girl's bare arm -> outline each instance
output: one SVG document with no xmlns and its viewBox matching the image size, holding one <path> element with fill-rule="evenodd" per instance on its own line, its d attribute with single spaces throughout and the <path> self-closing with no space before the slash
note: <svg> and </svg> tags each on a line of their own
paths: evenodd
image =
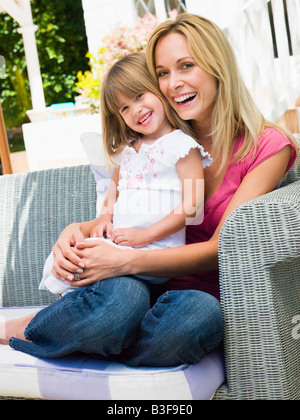
<svg viewBox="0 0 300 420">
<path fill-rule="evenodd" d="M 98 220 L 98 224 L 92 229 L 90 233 L 90 237 L 102 237 L 105 233 L 109 239 L 112 235 L 113 227 L 113 222 L 112 224 L 113 219 L 114 205 L 117 201 L 118 193 L 117 187 L 118 185 L 120 174 L 120 167 L 115 167 L 113 171 L 108 190 L 103 202 L 100 215 Z"/>
<path fill-rule="evenodd" d="M 120 245 L 131 246 L 137 248 L 145 246 L 152 242 L 160 240 L 167 237 L 184 228 L 196 218 L 201 219 L 203 215 L 204 199 L 204 176 L 201 155 L 198 149 L 192 149 L 189 154 L 178 161 L 176 167 L 178 174 L 182 184 L 182 202 L 169 214 L 154 224 L 144 229 L 123 228 L 117 229 L 113 232 L 112 240 Z M 201 223 L 202 220 L 196 223 Z"/>
</svg>

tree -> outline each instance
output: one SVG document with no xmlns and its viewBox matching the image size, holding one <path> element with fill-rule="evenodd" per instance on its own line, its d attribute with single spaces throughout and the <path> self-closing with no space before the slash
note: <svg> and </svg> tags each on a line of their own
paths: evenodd
<svg viewBox="0 0 300 420">
<path fill-rule="evenodd" d="M 81 0 L 33 0 L 31 4 L 34 23 L 38 26 L 36 37 L 45 96 L 47 107 L 51 104 L 73 100 L 77 93 L 77 89 L 75 85 L 78 70 L 89 68 L 86 56 L 88 50 L 83 15 Z M 4 13 L 0 15 L 0 54 L 6 59 L 6 78 L 0 80 L 0 96 L 7 127 L 11 127 L 19 125 L 26 121 L 26 110 L 31 109 L 30 91 L 28 81 L 22 36 L 17 31 L 19 25 L 8 15 Z"/>
<path fill-rule="evenodd" d="M 19 25 L 8 15 L 2 12 L 0 23 L 0 53 L 5 59 L 5 76 L 0 81 L 1 90 L 0 93 L 1 102 L 3 103 L 3 113 L 7 126 L 13 126 L 25 116 L 26 109 L 30 109 L 31 104 L 30 99 L 28 82 L 26 72 L 26 66 L 24 54 L 24 49 L 21 35 L 17 31 Z"/>
</svg>

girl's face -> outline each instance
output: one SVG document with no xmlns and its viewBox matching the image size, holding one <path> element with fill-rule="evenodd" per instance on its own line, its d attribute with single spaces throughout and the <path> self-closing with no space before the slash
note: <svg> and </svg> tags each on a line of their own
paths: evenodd
<svg viewBox="0 0 300 420">
<path fill-rule="evenodd" d="M 211 120 L 212 112 L 217 92 L 216 78 L 202 70 L 196 62 L 189 50 L 187 41 L 184 35 L 173 32 L 158 41 L 156 48 L 155 55 L 156 71 L 161 91 L 167 99 L 169 103 L 183 120 L 192 120 L 205 126 L 210 124 Z"/>
<path fill-rule="evenodd" d="M 136 97 L 131 98 L 121 93 L 118 95 L 119 105 L 119 112 L 126 124 L 128 126 L 133 130 L 143 135 L 143 140 L 155 140 L 164 135 L 172 131 L 172 127 L 167 118 L 165 112 L 163 105 L 159 98 L 150 92 L 138 94 Z"/>
</svg>

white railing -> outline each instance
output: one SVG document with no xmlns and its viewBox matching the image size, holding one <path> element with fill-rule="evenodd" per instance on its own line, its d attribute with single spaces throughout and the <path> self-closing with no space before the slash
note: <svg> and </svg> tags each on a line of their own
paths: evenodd
<svg viewBox="0 0 300 420">
<path fill-rule="evenodd" d="M 194 13 L 208 17 L 218 24 L 226 33 L 236 53 L 244 79 L 257 104 L 267 119 L 277 121 L 300 95 L 300 0 L 186 0 L 185 3 L 187 12 Z M 165 2 L 161 0 L 154 0 L 155 10 L 160 20 L 166 20 Z"/>
<path fill-rule="evenodd" d="M 251 0 L 226 29 L 225 31 L 236 53 L 244 79 L 257 104 L 266 117 L 273 121 L 278 120 L 300 95 L 300 0 Z"/>
<path fill-rule="evenodd" d="M 300 95 L 300 0 L 185 0 L 187 12 L 202 15 L 211 19 L 224 29 L 235 50 L 244 79 L 257 104 L 265 116 L 272 121 L 277 121 Z M 111 29 L 118 20 L 130 24 L 135 18 L 134 6 L 138 3 L 132 0 L 82 0 L 84 8 L 90 51 L 96 54 L 99 47 L 99 42 Z M 165 20 L 167 16 L 166 4 L 172 4 L 163 0 L 143 0 L 144 4 L 154 5 L 159 20 Z M 274 33 L 272 37 L 271 23 L 274 24 Z M 276 59 L 274 52 L 274 44 L 277 50 Z M 271 5 L 273 19 L 270 20 Z"/>
</svg>

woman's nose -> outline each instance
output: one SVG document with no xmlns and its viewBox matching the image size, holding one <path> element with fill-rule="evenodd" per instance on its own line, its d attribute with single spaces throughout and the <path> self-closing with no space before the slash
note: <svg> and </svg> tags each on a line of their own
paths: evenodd
<svg viewBox="0 0 300 420">
<path fill-rule="evenodd" d="M 179 88 L 183 86 L 183 81 L 175 74 L 171 74 L 169 80 L 169 87 L 168 85 L 169 90 L 174 91 L 178 90 Z"/>
</svg>

